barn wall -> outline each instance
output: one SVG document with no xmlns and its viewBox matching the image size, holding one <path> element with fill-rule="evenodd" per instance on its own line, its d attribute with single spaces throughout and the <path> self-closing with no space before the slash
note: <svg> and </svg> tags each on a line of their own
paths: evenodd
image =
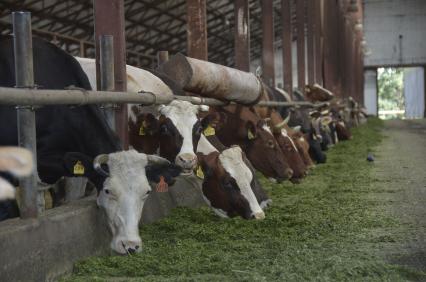
<svg viewBox="0 0 426 282">
<path fill-rule="evenodd" d="M 364 31 L 368 49 L 371 49 L 371 55 L 365 58 L 365 67 L 371 66 L 420 65 L 426 64 L 426 34 L 425 30 L 426 24 L 426 0 L 365 0 L 364 27 Z"/>
</svg>

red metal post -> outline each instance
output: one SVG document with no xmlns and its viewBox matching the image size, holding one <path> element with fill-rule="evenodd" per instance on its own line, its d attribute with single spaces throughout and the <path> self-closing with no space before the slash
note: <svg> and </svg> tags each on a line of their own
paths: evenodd
<svg viewBox="0 0 426 282">
<path fill-rule="evenodd" d="M 316 32 L 314 24 L 314 11 L 315 5 L 314 0 L 306 0 L 307 2 L 307 57 L 308 79 L 308 84 L 313 85 L 315 81 L 315 45 L 314 36 L 316 36 L 315 32 Z"/>
<path fill-rule="evenodd" d="M 94 21 L 95 33 L 96 55 L 96 64 L 97 82 L 98 88 L 100 87 L 99 48 L 99 39 L 101 35 L 112 35 L 114 39 L 114 71 L 115 91 L 126 91 L 127 87 L 126 66 L 125 24 L 124 17 L 124 0 L 112 0 L 108 1 L 102 0 L 94 0 Z M 115 115 L 116 131 L 122 142 L 124 149 L 128 149 L 128 124 L 127 105 L 123 103 L 116 111 Z"/>
<path fill-rule="evenodd" d="M 315 82 L 321 85 L 323 84 L 323 57 L 322 47 L 323 25 L 322 23 L 323 19 L 322 15 L 323 9 L 323 4 L 321 0 L 315 0 L 314 16 L 315 24 Z"/>
<path fill-rule="evenodd" d="M 297 57 L 298 79 L 298 89 L 304 93 L 304 90 L 306 78 L 305 53 L 305 0 L 296 0 L 296 8 L 297 30 Z"/>
<path fill-rule="evenodd" d="M 293 95 L 292 66 L 292 37 L 291 14 L 291 0 L 282 0 L 281 4 L 282 24 L 282 51 L 283 63 L 282 61 L 283 67 L 283 79 L 284 89 L 288 94 Z"/>
<path fill-rule="evenodd" d="M 204 60 L 208 60 L 207 33 L 206 10 L 206 0 L 186 0 L 187 8 L 187 52 L 188 56 L 194 58 Z"/>
<path fill-rule="evenodd" d="M 263 32 L 262 41 L 262 64 L 263 78 L 265 82 L 270 86 L 275 87 L 275 77 L 274 54 L 274 28 L 273 5 L 273 0 L 262 0 L 262 34 Z"/>
<path fill-rule="evenodd" d="M 248 0 L 235 0 L 234 5 L 235 28 L 234 26 L 235 34 L 235 67 L 238 69 L 249 72 L 250 70 L 250 30 L 249 9 L 249 5 Z"/>
</svg>

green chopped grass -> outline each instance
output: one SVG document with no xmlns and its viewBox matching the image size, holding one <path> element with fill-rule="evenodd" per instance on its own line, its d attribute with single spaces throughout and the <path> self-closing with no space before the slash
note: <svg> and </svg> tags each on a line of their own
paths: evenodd
<svg viewBox="0 0 426 282">
<path fill-rule="evenodd" d="M 354 140 L 340 143 L 329 151 L 327 164 L 317 166 L 301 184 L 295 185 L 290 183 L 274 184 L 263 178 L 261 180 L 273 200 L 272 206 L 266 211 L 266 219 L 262 221 L 248 221 L 238 218 L 225 220 L 217 217 L 207 208 L 196 209 L 178 208 L 168 217 L 154 224 L 144 226 L 141 230 L 144 246 L 143 252 L 132 256 L 93 257 L 77 263 L 73 275 L 65 281 L 346 281 L 398 281 L 424 278 L 423 274 L 404 268 L 388 264 L 378 254 L 381 245 L 400 240 L 398 233 L 399 223 L 386 215 L 377 208 L 377 203 L 367 196 L 375 191 L 375 184 L 378 180 L 373 177 L 371 172 L 373 164 L 366 161 L 367 154 L 373 151 L 383 138 L 380 130 L 383 122 L 372 118 L 368 123 L 353 130 Z"/>
</svg>

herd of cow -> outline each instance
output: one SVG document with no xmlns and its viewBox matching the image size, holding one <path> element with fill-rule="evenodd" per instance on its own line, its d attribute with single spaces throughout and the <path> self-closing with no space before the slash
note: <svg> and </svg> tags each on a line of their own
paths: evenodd
<svg viewBox="0 0 426 282">
<path fill-rule="evenodd" d="M 315 110 L 304 108 L 245 106 L 234 104 L 221 107 L 198 106 L 185 101 L 175 100 L 166 105 L 151 106 L 129 105 L 129 130 L 130 150 L 123 151 L 120 141 L 108 124 L 104 114 L 97 104 L 71 107 L 64 105 L 46 106 L 36 110 L 37 134 L 37 168 L 41 182 L 55 183 L 62 177 L 86 176 L 97 189 L 97 204 L 105 210 L 113 237 L 111 248 L 121 254 L 141 251 L 141 240 L 138 229 L 144 203 L 153 187 L 159 191 L 173 185 L 176 176 L 194 174 L 203 180 L 201 190 L 207 204 L 221 217 L 240 216 L 245 219 L 265 219 L 264 211 L 271 201 L 257 179 L 256 170 L 273 181 L 281 182 L 287 179 L 297 184 L 316 163 L 326 163 L 325 151 L 339 141 L 351 138 L 349 128 L 357 124 L 363 116 L 354 100 L 340 101 L 333 99 L 332 94 L 313 86 L 305 88 L 307 99 L 312 102 L 329 101 Z M 96 89 L 95 63 L 93 59 L 75 58 L 49 42 L 34 37 L 33 47 L 35 82 L 40 89 L 63 89 L 71 86 L 86 89 Z M 127 91 L 138 92 L 148 88 L 156 94 L 186 95 L 183 89 L 164 74 L 127 66 Z M 0 168 L 2 175 L 8 182 L 0 178 L 0 190 L 4 182 L 9 184 L 9 192 L 5 194 L 0 191 L 0 198 L 12 198 L 14 194 L 9 183 L 16 184 L 15 178 L 30 173 L 31 167 L 29 159 L 16 154 L 26 154 L 13 148 L 0 149 Z M 15 87 L 12 37 L 0 37 L 0 87 Z M 16 108 L 11 106 L 0 106 L 0 118 L 1 146 L 16 146 L 18 141 Z M 264 86 L 261 100 L 290 101 L 289 97 L 283 90 Z M 0 204 L 0 220 L 16 216 L 16 203 L 12 200 L 3 200 Z M 300 93 L 294 92 L 294 100 L 306 100 Z"/>
</svg>

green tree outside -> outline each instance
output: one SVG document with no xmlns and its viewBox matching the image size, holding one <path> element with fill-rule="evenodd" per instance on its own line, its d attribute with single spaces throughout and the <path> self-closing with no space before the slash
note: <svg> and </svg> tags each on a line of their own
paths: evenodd
<svg viewBox="0 0 426 282">
<path fill-rule="evenodd" d="M 405 110 L 404 100 L 403 83 L 403 68 L 378 68 L 378 87 L 379 93 L 378 97 L 379 111 L 398 110 Z"/>
</svg>

